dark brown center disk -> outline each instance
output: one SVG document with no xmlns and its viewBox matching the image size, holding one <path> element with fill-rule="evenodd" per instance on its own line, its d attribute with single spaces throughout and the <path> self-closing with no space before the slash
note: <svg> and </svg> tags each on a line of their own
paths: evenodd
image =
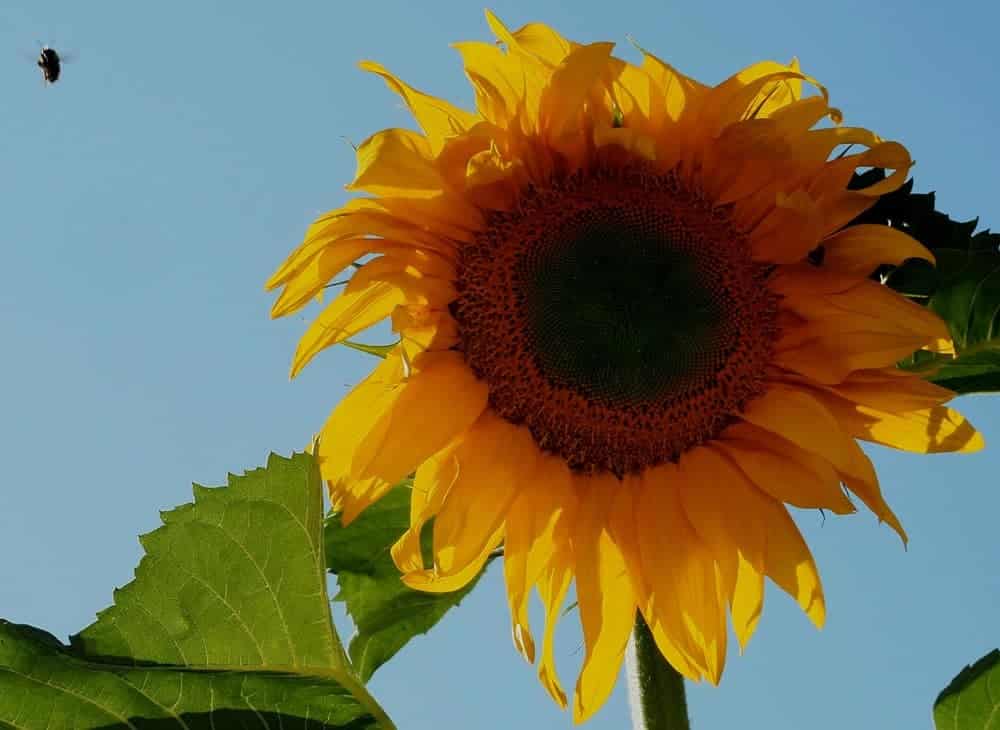
<svg viewBox="0 0 1000 730">
<path fill-rule="evenodd" d="M 477 376 L 488 384 L 491 408 L 508 421 L 527 426 L 541 449 L 562 457 L 575 470 L 586 473 L 611 472 L 619 477 L 677 459 L 682 452 L 717 435 L 751 398 L 762 393 L 762 378 L 776 339 L 777 297 L 767 289 L 768 268 L 751 260 L 748 239 L 733 226 L 727 214 L 681 184 L 673 174 L 651 175 L 638 168 L 611 168 L 579 172 L 544 189 L 526 190 L 513 211 L 493 214 L 486 229 L 460 253 L 456 301 L 452 304 L 464 357 Z"/>
</svg>

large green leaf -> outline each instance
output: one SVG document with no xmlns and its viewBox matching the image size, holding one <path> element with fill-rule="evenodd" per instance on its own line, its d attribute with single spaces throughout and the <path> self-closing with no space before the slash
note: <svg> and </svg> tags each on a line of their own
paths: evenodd
<svg viewBox="0 0 1000 730">
<path fill-rule="evenodd" d="M 114 605 L 99 614 L 97 621 L 73 638 L 68 648 L 40 630 L 3 623 L 0 635 L 0 722 L 23 728 L 78 727 L 267 727 L 393 728 L 391 723 L 355 675 L 333 626 L 327 593 L 321 480 L 312 456 L 300 453 L 288 459 L 272 455 L 267 467 L 229 478 L 228 488 L 195 487 L 195 502 L 162 514 L 164 526 L 140 538 L 146 553 L 135 572 L 135 580 L 116 592 Z M 75 719 L 71 722 L 53 722 L 52 715 Z"/>
<path fill-rule="evenodd" d="M 41 630 L 0 621 L 0 726 L 16 728 L 216 728 L 251 727 L 262 728 L 303 727 L 359 730 L 377 727 L 372 715 L 348 690 L 328 677 L 315 677 L 294 673 L 271 673 L 243 668 L 231 670 L 158 666 L 141 667 L 85 660 Z"/>
<path fill-rule="evenodd" d="M 957 358 L 921 352 L 900 364 L 944 386 L 961 393 L 1000 391 L 1000 235 L 987 230 L 974 234 L 978 220 L 957 222 L 935 209 L 935 193 L 917 194 L 912 192 L 913 184 L 911 179 L 899 190 L 881 197 L 873 207 L 852 223 L 873 223 L 887 225 L 902 230 L 921 242 L 935 254 L 937 265 L 933 268 L 923 261 L 911 260 L 896 268 L 884 267 L 878 273 L 889 286 L 927 305 L 947 322 L 956 347 Z M 885 173 L 877 168 L 857 177 L 852 184 L 862 186 L 883 178 Z"/>
<path fill-rule="evenodd" d="M 934 718 L 936 730 L 1000 730 L 1000 650 L 995 649 L 974 664 L 964 668 L 940 694 L 934 704 Z"/>
<path fill-rule="evenodd" d="M 340 590 L 336 598 L 344 602 L 357 630 L 349 645 L 350 657 L 358 674 L 365 681 L 415 636 L 427 632 L 471 591 L 478 578 L 459 591 L 441 594 L 418 592 L 404 585 L 389 552 L 391 546 L 408 527 L 412 484 L 408 479 L 367 509 L 347 527 L 342 526 L 339 515 L 333 515 L 327 520 L 326 543 L 328 567 L 337 577 Z M 429 550 L 431 528 L 429 524 L 422 534 L 425 550 Z"/>
</svg>

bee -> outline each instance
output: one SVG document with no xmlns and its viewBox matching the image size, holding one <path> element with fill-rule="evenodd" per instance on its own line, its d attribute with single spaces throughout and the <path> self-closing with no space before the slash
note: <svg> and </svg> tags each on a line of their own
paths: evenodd
<svg viewBox="0 0 1000 730">
<path fill-rule="evenodd" d="M 36 64 L 42 71 L 44 81 L 47 85 L 54 83 L 60 78 L 63 60 L 58 52 L 54 49 L 43 45 L 37 60 Z"/>
</svg>

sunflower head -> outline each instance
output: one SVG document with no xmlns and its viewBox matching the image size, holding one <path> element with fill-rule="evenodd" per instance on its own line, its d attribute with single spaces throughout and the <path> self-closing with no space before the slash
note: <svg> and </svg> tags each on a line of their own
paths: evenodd
<svg viewBox="0 0 1000 730">
<path fill-rule="evenodd" d="M 763 386 L 762 373 L 771 358 L 776 337 L 777 296 L 764 287 L 770 268 L 752 259 L 748 240 L 726 215 L 684 184 L 676 172 L 660 174 L 639 160 L 624 165 L 600 155 L 591 166 L 551 183 L 545 191 L 525 190 L 516 210 L 489 213 L 485 230 L 458 253 L 457 298 L 451 305 L 466 362 L 479 379 L 489 384 L 489 406 L 507 421 L 525 425 L 541 448 L 562 458 L 572 470 L 584 474 L 608 472 L 620 478 L 666 462 L 676 462 L 683 452 L 717 435 Z"/>
<path fill-rule="evenodd" d="M 824 622 L 824 600 L 815 566 L 786 506 L 853 513 L 852 494 L 906 539 L 856 438 L 919 452 L 976 450 L 982 438 L 960 415 L 943 405 L 954 394 L 895 368 L 895 362 L 921 348 L 948 350 L 950 334 L 941 319 L 869 278 L 877 266 L 933 256 L 911 237 L 883 226 L 846 224 L 904 181 L 912 161 L 904 147 L 860 128 L 843 127 L 823 88 L 792 63 L 759 62 L 715 86 L 702 85 L 642 49 L 639 66 L 618 59 L 610 43 L 577 44 L 539 23 L 512 32 L 488 13 L 498 43 L 456 43 L 475 93 L 476 110 L 466 111 L 414 89 L 376 63 L 362 63 L 404 98 L 422 130 L 386 129 L 371 136 L 358 149 L 358 171 L 348 189 L 368 193 L 318 220 L 267 285 L 283 289 L 272 311 L 276 317 L 301 309 L 352 262 L 365 261 L 307 331 L 294 357 L 293 375 L 320 351 L 388 318 L 401 340 L 388 357 L 334 409 L 322 432 L 316 457 L 346 522 L 415 470 L 410 529 L 392 549 L 407 584 L 428 591 L 453 591 L 468 582 L 502 542 L 515 645 L 530 662 L 536 658 L 526 605 L 536 587 L 547 613 L 538 676 L 558 703 L 567 702 L 553 665 L 553 629 L 567 591 L 574 581 L 587 652 L 574 695 L 574 718 L 582 722 L 605 701 L 614 684 L 637 611 L 641 612 L 664 656 L 686 677 L 719 682 L 726 654 L 727 614 L 743 646 L 760 617 L 765 576 L 794 597 L 817 626 Z M 891 168 L 889 177 L 861 190 L 848 186 L 857 168 Z M 418 536 L 434 517 L 433 563 L 425 566 Z"/>
</svg>

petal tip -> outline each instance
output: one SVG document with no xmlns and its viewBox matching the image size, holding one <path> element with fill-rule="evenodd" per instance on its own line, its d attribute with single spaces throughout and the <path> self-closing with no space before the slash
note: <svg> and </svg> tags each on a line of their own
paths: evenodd
<svg viewBox="0 0 1000 730">
<path fill-rule="evenodd" d="M 985 448 L 985 439 L 980 431 L 976 430 L 966 445 L 962 450 L 965 453 L 974 453 L 980 451 Z"/>
<path fill-rule="evenodd" d="M 579 687 L 577 687 L 574 696 L 573 719 L 573 724 L 581 724 L 590 719 L 596 708 L 592 707 L 588 707 L 584 704 Z"/>
<path fill-rule="evenodd" d="M 514 623 L 512 627 L 512 637 L 515 647 L 518 652 L 525 660 L 528 664 L 534 664 L 535 658 L 535 647 L 533 638 L 527 628 L 518 623 Z"/>
<path fill-rule="evenodd" d="M 818 630 L 824 629 L 826 618 L 826 609 L 824 600 L 820 597 L 816 597 L 805 611 L 809 619 Z"/>
<path fill-rule="evenodd" d="M 291 308 L 279 298 L 272 306 L 270 312 L 270 319 L 276 319 L 281 318 L 292 312 Z"/>
</svg>

